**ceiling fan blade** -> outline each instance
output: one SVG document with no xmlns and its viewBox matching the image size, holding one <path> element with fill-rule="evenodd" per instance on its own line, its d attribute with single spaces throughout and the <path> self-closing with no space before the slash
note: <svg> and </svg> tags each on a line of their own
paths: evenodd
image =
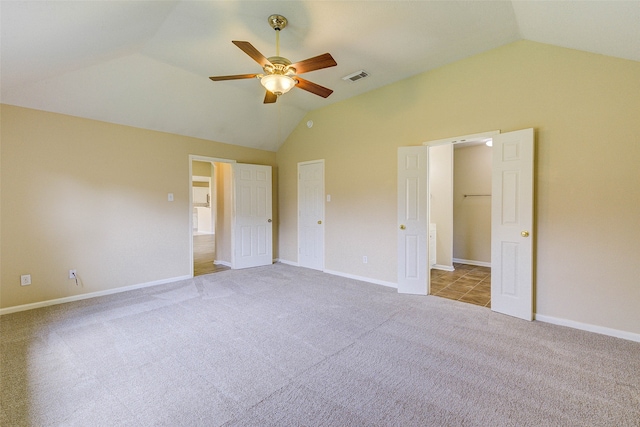
<svg viewBox="0 0 640 427">
<path fill-rule="evenodd" d="M 334 91 L 330 89 L 309 81 L 296 76 L 297 83 L 296 86 L 302 89 L 322 97 L 327 98 Z"/>
<path fill-rule="evenodd" d="M 278 97 L 276 95 L 269 91 L 266 91 L 266 92 L 263 104 L 275 103 L 276 102 Z"/>
<path fill-rule="evenodd" d="M 208 77 L 213 81 L 221 81 L 228 80 L 245 79 L 254 78 L 258 75 L 256 74 L 244 74 L 242 75 L 238 75 L 220 76 L 216 76 Z"/>
<path fill-rule="evenodd" d="M 254 47 L 248 42 L 244 41 L 231 41 L 233 43 L 263 67 L 271 64 L 269 60 Z"/>
<path fill-rule="evenodd" d="M 320 69 L 331 67 L 337 65 L 336 61 L 333 58 L 329 53 L 326 53 L 321 55 L 298 62 L 290 66 L 296 69 L 296 74 L 300 74 Z"/>
</svg>

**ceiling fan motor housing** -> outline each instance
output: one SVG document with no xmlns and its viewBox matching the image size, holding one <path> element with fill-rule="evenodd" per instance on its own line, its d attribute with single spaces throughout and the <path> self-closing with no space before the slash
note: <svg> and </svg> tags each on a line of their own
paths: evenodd
<svg viewBox="0 0 640 427">
<path fill-rule="evenodd" d="M 279 31 L 283 29 L 287 26 L 288 22 L 287 18 L 281 15 L 277 14 L 274 14 L 269 16 L 268 21 L 270 25 L 274 30 Z"/>
<path fill-rule="evenodd" d="M 265 65 L 263 68 L 266 74 L 293 75 L 295 75 L 296 69 L 290 66 L 292 62 L 286 58 L 278 56 L 273 56 L 268 58 L 269 64 Z"/>
</svg>

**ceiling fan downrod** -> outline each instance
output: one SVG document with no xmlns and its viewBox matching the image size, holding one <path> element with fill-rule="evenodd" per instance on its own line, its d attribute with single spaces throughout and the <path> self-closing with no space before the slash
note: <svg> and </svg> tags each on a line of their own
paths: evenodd
<svg viewBox="0 0 640 427">
<path fill-rule="evenodd" d="M 280 57 L 279 39 L 279 35 L 281 30 L 287 26 L 288 22 L 287 18 L 281 15 L 274 14 L 269 16 L 268 21 L 270 25 L 276 32 L 276 56 Z"/>
</svg>

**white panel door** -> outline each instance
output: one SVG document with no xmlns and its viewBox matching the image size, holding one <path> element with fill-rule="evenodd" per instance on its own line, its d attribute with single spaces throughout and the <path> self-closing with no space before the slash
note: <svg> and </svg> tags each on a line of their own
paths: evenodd
<svg viewBox="0 0 640 427">
<path fill-rule="evenodd" d="M 243 164 L 233 164 L 234 180 L 234 204 L 233 249 L 232 268 L 237 269 L 273 264 L 272 252 L 272 172 L 270 166 Z"/>
<path fill-rule="evenodd" d="M 298 169 L 299 173 L 298 190 L 299 217 L 298 228 L 299 249 L 298 264 L 303 267 L 319 270 L 324 270 L 324 161 L 300 163 Z"/>
<path fill-rule="evenodd" d="M 532 321 L 533 315 L 533 179 L 534 151 L 534 133 L 532 128 L 498 135 L 493 137 L 492 216 L 492 233 L 491 256 L 492 264 L 491 307 L 494 311 Z"/>
<path fill-rule="evenodd" d="M 429 258 L 428 231 L 428 146 L 417 146 L 415 147 L 398 147 L 398 292 L 411 294 L 426 295 L 429 289 L 429 275 L 428 262 Z"/>
</svg>

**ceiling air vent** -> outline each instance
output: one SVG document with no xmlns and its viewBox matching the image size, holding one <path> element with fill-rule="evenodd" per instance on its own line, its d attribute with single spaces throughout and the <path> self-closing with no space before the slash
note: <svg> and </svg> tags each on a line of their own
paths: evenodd
<svg viewBox="0 0 640 427">
<path fill-rule="evenodd" d="M 353 82 L 364 78 L 370 76 L 367 72 L 363 70 L 360 70 L 356 72 L 346 76 L 342 77 L 343 80 Z"/>
</svg>

